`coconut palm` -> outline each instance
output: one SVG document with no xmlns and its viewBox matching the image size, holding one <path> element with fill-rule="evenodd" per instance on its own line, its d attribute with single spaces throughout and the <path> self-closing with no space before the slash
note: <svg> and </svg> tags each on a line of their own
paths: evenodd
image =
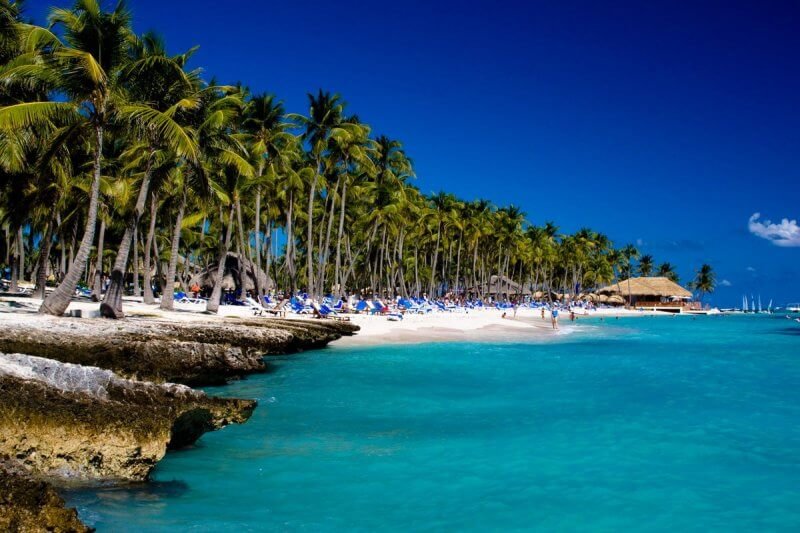
<svg viewBox="0 0 800 533">
<path fill-rule="evenodd" d="M 5 70 L 0 79 L 10 83 L 28 83 L 46 86 L 65 95 L 68 101 L 27 101 L 0 108 L 0 129 L 26 128 L 31 126 L 51 123 L 56 120 L 85 122 L 94 132 L 94 163 L 90 199 L 84 232 L 77 253 L 67 274 L 56 290 L 45 299 L 39 311 L 60 316 L 67 308 L 86 264 L 93 241 L 98 209 L 104 131 L 121 100 L 118 79 L 119 70 L 126 59 L 126 46 L 130 33 L 130 14 L 121 2 L 112 12 L 104 11 L 97 0 L 79 0 L 72 9 L 53 8 L 49 17 L 51 25 L 63 30 L 64 44 L 49 31 L 47 37 L 48 46 L 31 54 L 28 60 Z"/>
<path fill-rule="evenodd" d="M 638 265 L 638 272 L 640 276 L 645 277 L 649 277 L 652 273 L 654 265 L 653 259 L 652 255 L 647 254 L 640 257 Z"/>
<path fill-rule="evenodd" d="M 309 145 L 309 156 L 314 164 L 314 173 L 309 185 L 309 196 L 307 214 L 306 254 L 307 258 L 307 291 L 314 291 L 315 283 L 313 256 L 313 228 L 315 195 L 320 178 L 324 171 L 323 162 L 332 130 L 344 123 L 344 109 L 346 105 L 338 94 L 332 94 L 319 90 L 318 95 L 308 94 L 309 108 L 308 116 L 294 114 L 289 116 L 303 129 L 301 139 Z"/>
<path fill-rule="evenodd" d="M 691 288 L 700 292 L 700 300 L 702 301 L 705 294 L 709 294 L 714 292 L 716 285 L 716 276 L 711 266 L 707 264 L 703 264 L 697 272 L 694 280 L 690 284 Z"/>
<path fill-rule="evenodd" d="M 633 270 L 631 262 L 639 256 L 639 250 L 633 245 L 628 243 L 621 251 L 621 255 L 625 261 L 625 273 L 627 277 L 628 297 L 628 304 L 630 307 L 632 300 L 630 280 Z"/>
<path fill-rule="evenodd" d="M 132 100 L 121 107 L 120 115 L 135 127 L 134 133 L 145 146 L 144 168 L 135 206 L 127 218 L 125 229 L 110 277 L 110 284 L 101 308 L 102 315 L 111 318 L 123 317 L 122 300 L 125 272 L 135 230 L 145 209 L 158 149 L 173 151 L 176 159 L 183 157 L 193 163 L 197 158 L 197 148 L 193 133 L 181 119 L 181 115 L 198 105 L 197 90 L 199 83 L 196 73 L 185 73 L 184 68 L 194 50 L 172 57 L 167 56 L 163 42 L 156 34 L 148 33 L 141 39 L 134 39 L 130 48 L 130 59 L 121 70 L 120 81 L 127 91 Z"/>
<path fill-rule="evenodd" d="M 668 262 L 664 262 L 658 266 L 657 275 L 661 277 L 665 277 L 676 283 L 679 283 L 679 277 L 675 270 L 674 266 Z"/>
<path fill-rule="evenodd" d="M 251 156 L 258 161 L 253 165 L 256 169 L 254 219 L 254 254 L 256 265 L 256 271 L 260 273 L 262 264 L 261 239 L 262 196 L 265 189 L 270 189 L 279 176 L 290 172 L 296 140 L 288 131 L 290 124 L 285 121 L 285 110 L 282 102 L 276 100 L 274 95 L 257 95 L 248 101 L 241 129 L 245 132 Z M 260 276 L 255 276 L 257 293 L 261 296 L 266 288 L 260 287 Z M 267 273 L 269 277 L 269 267 Z"/>
</svg>

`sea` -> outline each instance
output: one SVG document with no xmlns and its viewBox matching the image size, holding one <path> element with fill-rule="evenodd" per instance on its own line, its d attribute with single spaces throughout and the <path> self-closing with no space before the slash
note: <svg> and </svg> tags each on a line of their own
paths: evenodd
<svg viewBox="0 0 800 533">
<path fill-rule="evenodd" d="M 204 435 L 193 448 L 168 453 L 155 470 L 150 484 L 84 489 L 64 494 L 84 522 L 102 531 L 665 531 L 800 531 L 800 324 L 783 316 L 725 315 L 579 320 L 571 332 L 532 342 L 444 343 L 327 349 L 271 359 L 271 372 L 206 390 L 213 395 L 259 399 L 259 406 L 248 423 Z"/>
</svg>

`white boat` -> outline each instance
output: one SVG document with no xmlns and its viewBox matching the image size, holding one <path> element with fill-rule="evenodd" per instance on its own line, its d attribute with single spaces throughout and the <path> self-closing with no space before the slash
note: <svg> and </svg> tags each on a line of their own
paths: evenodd
<svg viewBox="0 0 800 533">
<path fill-rule="evenodd" d="M 787 305 L 786 310 L 787 312 L 794 313 L 800 313 L 800 303 L 792 303 Z"/>
<path fill-rule="evenodd" d="M 717 315 L 722 313 L 719 308 L 713 307 L 715 308 L 703 309 L 692 309 L 684 311 L 685 313 L 693 315 Z"/>
</svg>

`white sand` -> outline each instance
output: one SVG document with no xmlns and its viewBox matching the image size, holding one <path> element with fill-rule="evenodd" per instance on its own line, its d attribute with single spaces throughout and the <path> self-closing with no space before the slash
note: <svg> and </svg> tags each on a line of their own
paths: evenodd
<svg viewBox="0 0 800 533">
<path fill-rule="evenodd" d="M 406 314 L 402 321 L 390 321 L 387 317 L 358 314 L 342 315 L 349 317 L 351 322 L 360 326 L 361 330 L 353 337 L 344 337 L 334 344 L 338 346 L 357 346 L 393 343 L 414 343 L 456 341 L 514 341 L 554 339 L 561 335 L 568 334 L 580 327 L 581 320 L 591 316 L 642 316 L 663 313 L 647 313 L 622 309 L 603 309 L 584 314 L 579 314 L 577 322 L 570 322 L 568 313 L 560 312 L 558 330 L 553 330 L 548 311 L 543 321 L 540 310 L 519 309 L 516 318 L 512 318 L 513 311 L 506 309 L 507 318 L 502 317 L 504 311 L 493 309 L 481 309 L 464 312 L 433 312 L 426 314 Z M 253 312 L 246 306 L 220 306 L 219 315 L 205 314 L 205 304 L 175 304 L 175 311 L 163 311 L 156 305 L 147 305 L 136 299 L 124 298 L 124 310 L 127 316 L 157 318 L 180 322 L 195 321 L 222 321 L 229 317 L 254 318 Z M 0 302 L 0 321 L 58 320 L 54 317 L 46 317 L 35 314 L 42 301 L 30 298 L 1 297 Z M 71 302 L 68 310 L 81 309 L 84 319 L 99 319 L 99 303 L 83 300 Z M 312 315 L 300 315 L 288 313 L 286 319 L 312 319 Z"/>
<path fill-rule="evenodd" d="M 603 309 L 590 312 L 579 311 L 576 322 L 570 322 L 569 313 L 559 312 L 559 330 L 554 330 L 547 310 L 543 320 L 540 310 L 519 309 L 515 319 L 511 310 L 482 309 L 465 312 L 434 312 L 426 314 L 406 314 L 402 321 L 389 321 L 385 316 L 349 315 L 352 322 L 362 327 L 354 337 L 345 337 L 335 342 L 335 346 L 357 346 L 396 343 L 452 342 L 465 341 L 515 341 L 555 339 L 562 335 L 569 334 L 580 328 L 581 320 L 592 317 L 615 316 L 643 316 L 663 313 L 647 313 L 622 309 Z M 501 317 L 505 311 L 507 318 Z"/>
</svg>

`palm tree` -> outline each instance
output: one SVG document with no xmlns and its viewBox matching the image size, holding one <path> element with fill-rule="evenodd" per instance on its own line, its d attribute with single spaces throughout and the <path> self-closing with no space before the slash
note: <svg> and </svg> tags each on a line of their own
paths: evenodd
<svg viewBox="0 0 800 533">
<path fill-rule="evenodd" d="M 679 283 L 679 277 L 675 270 L 673 265 L 669 262 L 665 262 L 658 266 L 657 272 L 658 276 L 667 278 L 676 283 Z"/>
<path fill-rule="evenodd" d="M 690 286 L 695 290 L 700 291 L 700 300 L 702 301 L 705 294 L 714 292 L 716 285 L 716 277 L 711 266 L 707 264 L 703 264 L 699 270 L 697 271 L 695 279 L 691 282 Z"/>
<path fill-rule="evenodd" d="M 31 55 L 30 61 L 7 69 L 2 76 L 2 80 L 11 83 L 26 81 L 44 84 L 68 97 L 66 102 L 28 101 L 3 107 L 0 111 L 0 128 L 9 129 L 24 128 L 57 120 L 85 122 L 94 132 L 94 153 L 93 176 L 86 224 L 78 251 L 67 274 L 56 290 L 45 299 L 39 312 L 60 315 L 66 310 L 87 262 L 93 241 L 98 210 L 99 192 L 102 169 L 103 134 L 121 100 L 118 85 L 118 73 L 126 58 L 126 44 L 130 34 L 130 15 L 122 2 L 111 12 L 103 11 L 97 0 L 78 0 L 72 10 L 53 8 L 50 15 L 50 24 L 63 30 L 65 45 L 50 32 L 46 34 L 48 46 Z"/>
<path fill-rule="evenodd" d="M 217 269 L 211 296 L 207 303 L 207 312 L 218 312 L 222 291 L 222 285 L 227 257 L 232 242 L 234 230 L 234 216 L 242 194 L 248 187 L 255 174 L 245 146 L 234 133 L 242 118 L 245 105 L 242 92 L 238 88 L 212 86 L 203 93 L 204 100 L 200 108 L 198 140 L 202 156 L 203 169 L 195 169 L 207 173 L 211 187 L 220 205 L 220 232 L 217 253 Z"/>
<path fill-rule="evenodd" d="M 317 184 L 323 172 L 323 161 L 331 132 L 344 121 L 344 110 L 345 104 L 339 95 L 319 90 L 318 95 L 308 94 L 309 106 L 309 116 L 295 115 L 289 115 L 303 130 L 301 139 L 308 144 L 310 149 L 309 155 L 314 164 L 314 174 L 309 185 L 309 196 L 307 214 L 307 236 L 306 240 L 307 270 L 307 290 L 313 294 L 315 282 L 313 259 L 313 226 L 314 204 Z"/>
<path fill-rule="evenodd" d="M 282 102 L 276 100 L 273 95 L 259 95 L 253 97 L 247 104 L 241 129 L 246 133 L 251 157 L 258 159 L 255 164 L 256 172 L 255 189 L 256 187 L 254 222 L 254 253 L 257 272 L 261 272 L 261 235 L 262 193 L 277 180 L 279 175 L 284 175 L 290 171 L 295 142 L 295 138 L 287 131 L 290 126 L 285 120 L 285 110 Z M 260 275 L 255 275 L 256 289 L 259 295 L 263 294 L 265 288 L 259 286 Z"/>
<path fill-rule="evenodd" d="M 177 158 L 183 157 L 192 162 L 197 159 L 197 147 L 191 131 L 181 123 L 180 114 L 199 105 L 196 93 L 198 84 L 197 73 L 185 73 L 183 68 L 195 50 L 173 57 L 167 57 L 162 39 L 150 32 L 140 40 L 133 40 L 130 61 L 125 65 L 120 74 L 121 83 L 135 100 L 147 104 L 129 103 L 121 107 L 120 114 L 131 122 L 137 135 L 146 146 L 143 174 L 134 208 L 127 218 L 124 234 L 120 243 L 110 278 L 110 284 L 101 308 L 102 315 L 111 318 L 123 317 L 122 304 L 125 272 L 131 247 L 133 235 L 145 208 L 158 149 L 171 149 Z"/>
<path fill-rule="evenodd" d="M 632 276 L 632 261 L 639 256 L 639 251 L 634 245 L 628 244 L 621 250 L 621 254 L 626 262 L 625 266 L 626 268 L 625 272 L 627 276 L 628 294 L 628 305 L 630 306 L 632 301 L 630 279 Z"/>
<path fill-rule="evenodd" d="M 639 259 L 638 270 L 639 275 L 643 277 L 649 277 L 652 273 L 654 264 L 652 255 L 646 254 Z"/>
</svg>

